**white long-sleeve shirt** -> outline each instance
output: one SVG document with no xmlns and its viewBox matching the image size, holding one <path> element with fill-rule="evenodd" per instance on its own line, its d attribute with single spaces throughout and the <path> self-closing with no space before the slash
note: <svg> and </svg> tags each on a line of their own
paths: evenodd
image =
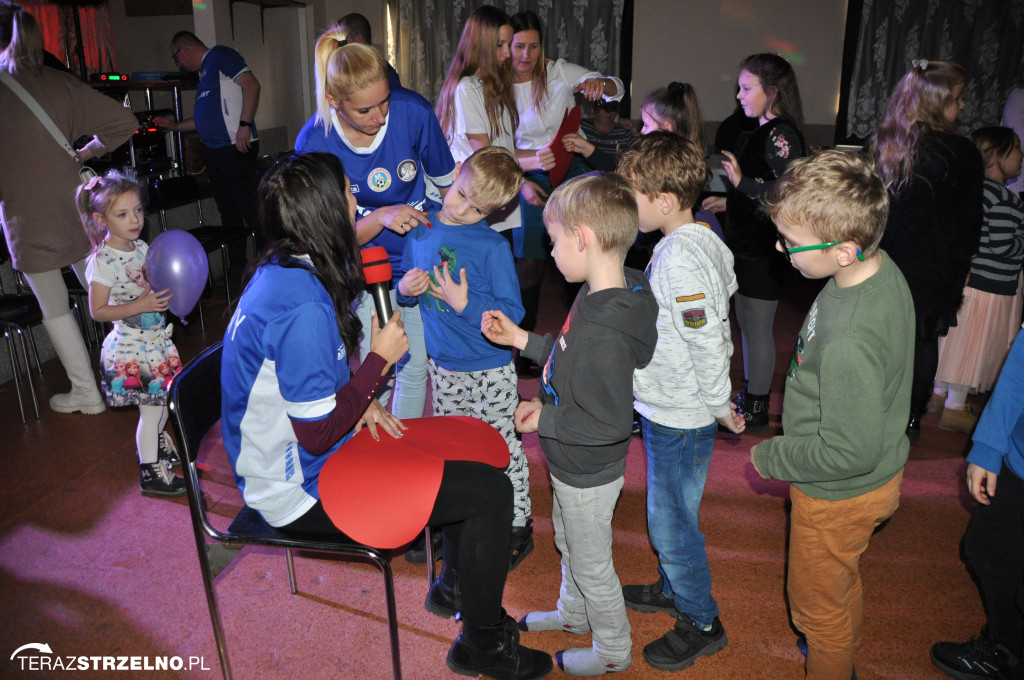
<svg viewBox="0 0 1024 680">
<path fill-rule="evenodd" d="M 527 150 L 536 150 L 542 148 L 553 140 L 561 125 L 565 112 L 575 105 L 574 90 L 577 85 L 588 79 L 595 78 L 609 78 L 615 83 L 617 90 L 616 95 L 605 95 L 601 98 L 605 101 L 619 101 L 623 98 L 624 87 L 620 79 L 588 70 L 581 66 L 559 59 L 547 61 L 547 95 L 539 111 L 533 102 L 532 81 L 514 84 L 514 88 L 519 116 L 519 125 L 515 132 L 515 140 L 517 148 Z"/>
<path fill-rule="evenodd" d="M 659 307 L 657 324 L 658 338 L 653 358 L 647 366 L 635 371 L 633 383 L 636 410 L 647 419 L 665 426 L 682 429 L 693 429 L 706 426 L 716 419 L 730 414 L 731 386 L 729 372 L 733 347 L 729 322 L 729 299 L 738 287 L 733 268 L 733 256 L 723 242 L 709 227 L 690 222 L 672 231 L 657 244 L 646 272 Z"/>
</svg>

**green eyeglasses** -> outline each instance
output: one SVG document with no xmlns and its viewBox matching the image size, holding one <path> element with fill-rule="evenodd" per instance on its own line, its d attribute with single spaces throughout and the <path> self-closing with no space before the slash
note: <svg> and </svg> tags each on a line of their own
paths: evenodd
<svg viewBox="0 0 1024 680">
<path fill-rule="evenodd" d="M 792 265 L 792 259 L 791 254 L 796 253 L 817 250 L 822 250 L 844 243 L 844 241 L 832 242 L 805 246 L 793 247 L 788 247 L 785 240 L 781 234 L 777 230 L 777 241 L 781 248 L 783 254 L 788 262 Z M 857 251 L 857 260 L 864 261 L 865 257 L 858 246 Z"/>
</svg>

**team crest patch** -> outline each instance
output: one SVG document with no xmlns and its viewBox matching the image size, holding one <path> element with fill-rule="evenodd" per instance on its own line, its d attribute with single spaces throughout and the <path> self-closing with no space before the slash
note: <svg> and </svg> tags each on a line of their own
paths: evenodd
<svg viewBox="0 0 1024 680">
<path fill-rule="evenodd" d="M 691 309 L 685 310 L 682 313 L 684 323 L 687 327 L 698 328 L 705 326 L 707 322 L 707 316 L 704 308 L 695 308 Z"/>
<path fill-rule="evenodd" d="M 407 159 L 399 163 L 397 171 L 399 179 L 404 182 L 410 182 L 417 176 L 417 165 L 415 161 L 411 159 Z"/>
<path fill-rule="evenodd" d="M 675 301 L 678 303 L 690 302 L 706 298 L 704 293 L 695 294 L 686 296 L 675 297 Z"/>
<path fill-rule="evenodd" d="M 385 168 L 376 168 L 368 175 L 368 182 L 369 188 L 375 192 L 381 192 L 387 189 L 390 185 L 392 180 L 391 175 Z"/>
</svg>

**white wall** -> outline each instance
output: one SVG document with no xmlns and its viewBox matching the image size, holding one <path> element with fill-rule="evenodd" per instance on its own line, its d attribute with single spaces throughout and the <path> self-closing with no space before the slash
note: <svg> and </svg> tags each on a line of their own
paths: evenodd
<svg viewBox="0 0 1024 680">
<path fill-rule="evenodd" d="M 633 117 L 639 117 L 639 105 L 647 92 L 675 80 L 691 83 L 696 89 L 705 119 L 718 122 L 731 113 L 734 107 L 735 85 L 740 61 L 748 55 L 762 52 L 781 53 L 793 63 L 801 93 L 806 121 L 811 125 L 834 126 L 838 103 L 847 0 L 635 0 L 633 64 Z"/>
</svg>

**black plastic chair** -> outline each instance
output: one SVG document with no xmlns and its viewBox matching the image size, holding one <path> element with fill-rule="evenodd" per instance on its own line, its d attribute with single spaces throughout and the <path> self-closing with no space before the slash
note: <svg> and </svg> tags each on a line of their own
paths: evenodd
<svg viewBox="0 0 1024 680">
<path fill-rule="evenodd" d="M 31 367 L 25 335 L 29 336 L 37 370 L 42 375 L 42 370 L 32 328 L 41 324 L 43 319 L 42 312 L 38 302 L 33 294 L 22 292 L 19 285 L 17 293 L 6 294 L 0 281 L 0 325 L 6 341 L 21 418 L 23 425 L 27 422 L 24 406 L 21 385 L 22 378 L 14 335 L 19 337 L 25 365 L 25 379 L 28 384 L 36 419 L 40 418 L 37 398 L 31 374 Z M 0 242 L 4 242 L 4 247 L 0 251 L 0 263 L 5 262 L 8 255 L 3 237 L 0 234 Z M 17 285 L 19 273 L 15 270 L 15 279 Z"/>
<path fill-rule="evenodd" d="M 249 240 L 255 254 L 256 250 L 255 232 L 205 224 L 198 184 L 190 174 L 178 177 L 160 178 L 153 183 L 152 198 L 159 213 L 161 230 L 167 230 L 166 209 L 192 204 L 196 206 L 198 213 L 198 226 L 187 230 L 201 243 L 207 254 L 220 251 L 223 268 L 224 287 L 229 308 L 232 301 L 229 279 L 230 258 L 228 252 L 229 245 Z M 210 271 L 210 281 L 212 286 L 212 265 Z"/>
<path fill-rule="evenodd" d="M 259 513 L 243 505 L 226 531 L 213 527 L 203 497 L 198 462 L 201 445 L 206 434 L 219 424 L 221 409 L 220 379 L 222 343 L 218 342 L 204 350 L 200 355 L 188 363 L 174 379 L 169 391 L 169 405 L 182 455 L 183 469 L 196 544 L 211 619 L 224 678 L 230 680 L 231 676 L 226 646 L 214 590 L 214 579 L 207 551 L 207 542 L 203 535 L 221 543 L 248 544 L 284 549 L 286 556 L 291 593 L 298 593 L 294 570 L 292 550 L 304 550 L 330 553 L 344 559 L 370 563 L 380 569 L 385 593 L 393 675 L 394 680 L 401 680 L 399 640 L 393 580 L 388 553 L 354 542 L 322 542 L 294 538 L 284 534 L 267 524 Z M 222 446 L 216 445 L 204 450 L 203 469 L 227 469 L 226 476 L 230 476 L 230 466 Z"/>
</svg>

